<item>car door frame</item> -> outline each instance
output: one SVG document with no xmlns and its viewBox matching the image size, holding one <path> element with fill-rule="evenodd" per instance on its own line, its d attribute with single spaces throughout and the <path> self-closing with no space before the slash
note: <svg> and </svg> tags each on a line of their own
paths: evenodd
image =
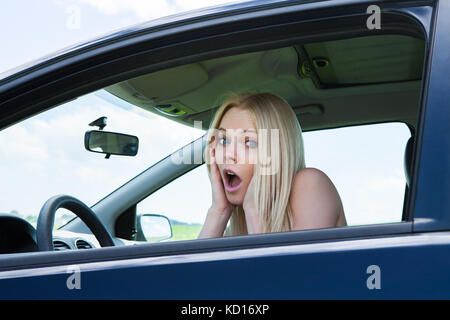
<svg viewBox="0 0 450 320">
<path fill-rule="evenodd" d="M 415 1 L 418 7 L 408 10 L 401 8 L 401 1 L 379 2 L 385 15 L 402 12 L 421 20 L 431 19 L 432 25 L 423 27 L 430 35 L 427 45 L 426 71 L 423 89 L 421 114 L 414 153 L 420 155 L 413 163 L 412 195 L 409 210 L 414 213 L 409 221 L 391 224 L 303 231 L 286 233 L 156 244 L 138 246 L 95 249 L 84 251 L 38 253 L 0 257 L 0 281 L 8 288 L 14 287 L 11 297 L 35 297 L 40 291 L 33 289 L 26 291 L 34 281 L 52 283 L 52 290 L 44 294 L 50 297 L 109 297 L 112 293 L 122 296 L 123 292 L 104 290 L 73 291 L 61 286 L 61 280 L 66 278 L 68 266 L 76 264 L 92 285 L 119 271 L 140 273 L 144 270 L 150 274 L 158 270 L 163 274 L 176 265 L 184 265 L 183 274 L 189 271 L 198 276 L 212 266 L 218 271 L 226 271 L 227 266 L 242 271 L 245 263 L 259 262 L 267 266 L 261 273 L 269 276 L 270 263 L 293 274 L 299 261 L 306 262 L 303 272 L 315 273 L 311 266 L 321 266 L 328 254 L 331 260 L 346 257 L 361 269 L 362 274 L 355 275 L 362 289 L 352 291 L 342 287 L 341 281 L 333 282 L 333 277 L 345 274 L 351 284 L 355 281 L 343 268 L 351 263 L 339 265 L 307 283 L 310 289 L 315 285 L 332 290 L 328 292 L 320 291 L 299 292 L 278 273 L 267 283 L 273 285 L 280 280 L 286 290 L 277 297 L 377 297 L 378 292 L 364 286 L 367 274 L 361 263 L 356 263 L 354 256 L 368 254 L 386 258 L 402 249 L 421 251 L 425 255 L 449 245 L 447 233 L 434 233 L 434 238 L 422 232 L 432 230 L 448 230 L 448 219 L 443 214 L 449 208 L 443 192 L 424 192 L 425 187 L 449 175 L 445 165 L 446 155 L 435 157 L 423 152 L 435 148 L 438 143 L 448 144 L 448 135 L 435 136 L 447 127 L 442 115 L 444 100 L 436 100 L 435 92 L 449 96 L 438 82 L 450 68 L 433 48 L 448 48 L 449 38 L 444 31 L 448 24 L 443 17 L 450 12 L 450 7 L 442 1 Z M 111 52 L 133 56 L 140 44 L 130 38 L 131 34 L 124 33 L 117 39 L 104 39 L 91 46 L 70 51 L 55 61 L 45 62 L 32 70 L 27 70 L 0 82 L 0 126 L 5 127 L 44 109 L 80 95 L 135 75 L 213 56 L 214 48 L 205 53 L 190 42 L 190 48 L 198 52 L 182 59 L 157 56 L 161 60 L 151 65 L 121 72 L 119 77 L 106 71 L 112 62 Z M 234 23 L 253 21 L 252 28 L 257 29 L 265 18 L 276 13 L 282 20 L 294 12 L 318 19 L 324 15 L 334 16 L 359 12 L 371 1 L 329 1 L 325 3 L 269 3 L 256 9 L 240 8 L 242 21 L 230 15 L 211 15 L 207 24 L 206 18 L 188 25 L 189 19 L 166 29 L 153 30 L 147 36 L 167 49 L 167 38 L 175 42 L 188 31 L 193 37 L 211 30 L 217 33 L 208 36 L 220 37 L 227 22 Z M 226 298 L 231 296 L 231 291 L 216 291 L 223 281 L 215 280 L 209 287 L 203 284 L 182 294 L 174 295 L 172 290 L 145 293 L 143 285 L 134 291 L 126 290 L 126 297 L 138 296 L 153 297 L 203 297 Z M 270 288 L 261 283 L 251 288 L 245 285 L 258 283 L 256 278 L 246 279 L 239 275 L 230 283 L 230 287 L 241 291 L 240 297 L 271 297 Z M 248 44 L 222 49 L 221 54 L 237 53 L 247 49 L 269 48 L 270 44 Z M 425 202 L 430 199 L 443 200 L 434 212 L 427 212 Z M 411 286 L 404 286 L 381 297 L 390 297 L 403 293 L 407 295 Z M 387 277 L 394 283 L 406 284 L 407 277 L 393 278 L 394 273 Z M 87 80 L 86 76 L 103 70 L 105 77 Z M 439 6 L 432 16 L 422 6 L 435 4 Z M 65 92 L 48 97 L 49 87 L 57 88 L 56 92 Z M 13 113 L 13 106 L 21 102 L 24 108 Z M 62 90 L 70 81 L 75 81 L 78 85 Z M 99 203 L 104 204 L 115 195 L 111 194 Z M 163 160 L 152 168 L 161 167 Z M 442 263 L 440 271 L 449 264 Z M 7 293 L 1 289 L 0 297 Z M 441 169 L 429 168 L 436 165 Z"/>
</svg>

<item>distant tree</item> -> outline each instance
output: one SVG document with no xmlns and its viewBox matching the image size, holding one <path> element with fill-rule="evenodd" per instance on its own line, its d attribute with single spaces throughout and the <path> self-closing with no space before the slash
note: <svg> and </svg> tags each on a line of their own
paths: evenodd
<svg viewBox="0 0 450 320">
<path fill-rule="evenodd" d="M 37 222 L 37 218 L 36 216 L 28 215 L 25 219 L 29 222 Z"/>
</svg>

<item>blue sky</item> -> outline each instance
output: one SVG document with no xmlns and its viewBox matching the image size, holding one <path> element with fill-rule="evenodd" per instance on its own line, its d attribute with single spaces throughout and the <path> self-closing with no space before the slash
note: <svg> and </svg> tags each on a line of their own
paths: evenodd
<svg viewBox="0 0 450 320">
<path fill-rule="evenodd" d="M 103 111 L 104 104 L 96 95 L 89 95 L 68 104 L 71 110 L 70 117 L 57 110 L 40 115 L 26 124 L 12 127 L 0 132 L 0 176 L 3 182 L 0 186 L 0 213 L 15 210 L 29 214 L 37 214 L 41 206 L 49 196 L 61 193 L 71 194 L 91 205 L 155 161 L 198 136 L 199 132 L 169 124 L 162 119 L 152 123 L 152 134 L 157 137 L 163 131 L 169 142 L 165 145 L 158 144 L 156 139 L 147 138 L 148 149 L 132 160 L 117 159 L 107 164 L 102 158 L 86 152 L 78 145 L 87 123 Z M 402 165 L 404 146 L 409 135 L 405 125 L 397 124 L 388 124 L 310 133 L 304 135 L 307 166 L 317 167 L 325 172 L 335 184 L 342 199 L 351 224 L 359 224 L 398 221 L 400 217 L 405 183 Z M 2 46 L 0 64 L 0 73 L 61 49 L 125 27 L 170 14 L 227 2 L 218 0 L 213 1 L 113 0 L 16 0 L 3 2 L 0 12 L 0 25 L 3 31 L 0 35 Z M 191 222 L 201 222 L 210 203 L 210 191 L 205 170 L 201 169 L 186 176 L 182 182 L 176 183 L 140 204 L 140 210 L 147 212 L 165 214 L 174 219 Z M 203 196 L 197 199 L 198 206 L 191 210 L 183 205 L 196 195 L 186 191 L 186 185 L 196 185 L 190 190 L 202 190 Z M 141 137 L 148 137 L 148 123 L 137 117 L 136 133 Z M 129 133 L 130 128 L 116 119 L 111 128 Z M 70 143 L 59 141 L 55 133 L 58 128 L 65 131 Z M 90 180 L 94 177 L 111 183 L 94 185 Z M 89 105 L 91 109 L 85 119 L 78 110 L 85 110 Z M 49 180 L 48 175 L 49 170 L 56 170 L 54 175 Z M 175 203 L 171 197 L 174 193 L 180 195 Z M 111 106 L 109 113 L 114 120 L 115 112 Z M 43 132 L 43 136 L 37 136 L 38 129 Z M 78 147 L 67 147 L 72 143 Z M 62 145 L 68 148 L 60 150 Z"/>
<path fill-rule="evenodd" d="M 80 42 L 86 41 L 119 29 L 160 17 L 186 11 L 231 2 L 220 0 L 192 0 L 188 1 L 172 0 L 168 1 L 163 0 L 32 0 L 2 1 L 0 13 L 0 25 L 3 31 L 0 36 L 3 45 L 0 62 L 0 73 L 14 67 Z"/>
</svg>

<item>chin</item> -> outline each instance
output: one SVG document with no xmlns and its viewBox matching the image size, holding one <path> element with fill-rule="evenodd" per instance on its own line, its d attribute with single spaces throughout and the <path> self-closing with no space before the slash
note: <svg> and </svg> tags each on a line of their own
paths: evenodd
<svg viewBox="0 0 450 320">
<path fill-rule="evenodd" d="M 243 205 L 244 196 L 240 195 L 236 195 L 226 194 L 227 199 L 232 205 L 241 206 Z"/>
</svg>

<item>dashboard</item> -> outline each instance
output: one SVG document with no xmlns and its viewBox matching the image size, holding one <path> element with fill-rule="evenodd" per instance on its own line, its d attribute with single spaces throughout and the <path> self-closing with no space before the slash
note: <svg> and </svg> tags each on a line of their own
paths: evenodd
<svg viewBox="0 0 450 320">
<path fill-rule="evenodd" d="M 54 251 L 74 250 L 81 249 L 99 248 L 100 246 L 95 236 L 87 234 L 81 234 L 68 231 L 58 230 L 54 230 L 53 235 L 53 241 Z"/>
<path fill-rule="evenodd" d="M 10 253 L 31 252 L 39 250 L 36 243 L 36 230 L 31 224 L 24 219 L 11 214 L 0 213 L 0 254 Z"/>
<path fill-rule="evenodd" d="M 33 252 L 37 252 L 38 248 L 36 238 L 36 230 L 29 222 L 22 218 L 12 214 L 0 213 L 0 254 Z M 54 251 L 75 250 L 81 250 L 101 247 L 95 236 L 91 234 L 78 233 L 62 230 L 53 230 L 53 241 Z M 116 246 L 137 244 L 137 242 L 116 238 L 112 238 Z"/>
</svg>

